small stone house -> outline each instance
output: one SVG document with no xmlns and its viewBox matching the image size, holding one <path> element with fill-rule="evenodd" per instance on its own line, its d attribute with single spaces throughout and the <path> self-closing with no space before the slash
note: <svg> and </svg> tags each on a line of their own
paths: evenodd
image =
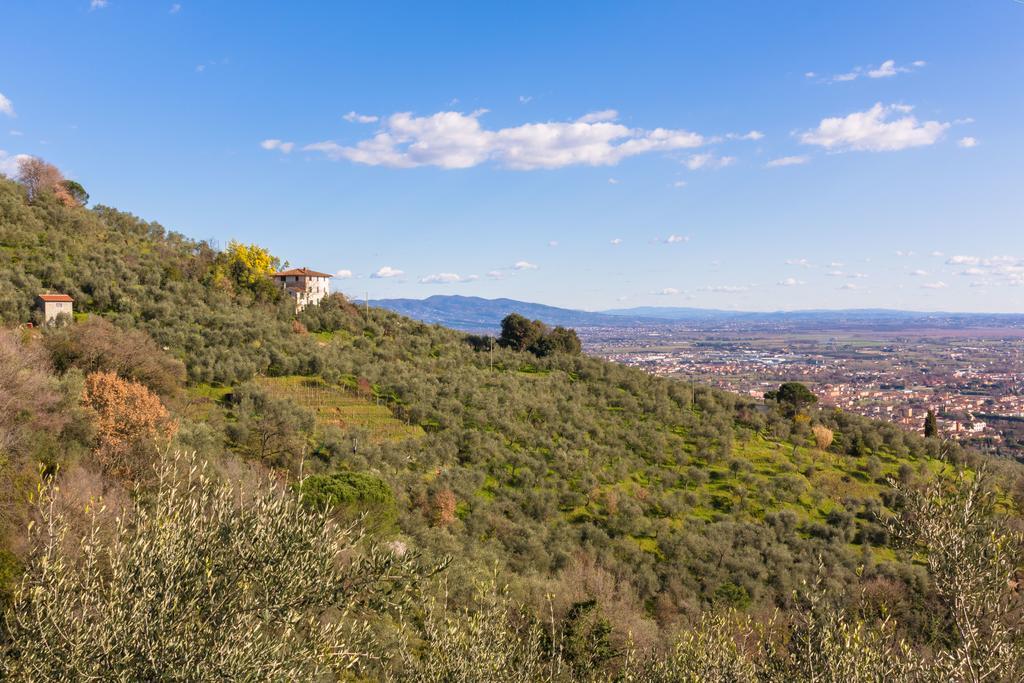
<svg viewBox="0 0 1024 683">
<path fill-rule="evenodd" d="M 65 294 L 42 294 L 37 297 L 37 306 L 41 313 L 44 323 L 49 324 L 62 314 L 66 314 L 70 318 L 73 314 L 73 298 Z"/>
<path fill-rule="evenodd" d="M 317 304 L 330 293 L 329 284 L 332 275 L 311 270 L 307 268 L 296 268 L 274 273 L 272 277 L 294 301 L 296 311 L 300 311 L 308 305 Z"/>
</svg>

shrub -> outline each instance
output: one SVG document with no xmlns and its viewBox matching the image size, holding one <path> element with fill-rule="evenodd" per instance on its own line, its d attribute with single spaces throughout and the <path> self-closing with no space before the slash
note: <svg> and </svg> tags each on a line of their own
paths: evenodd
<svg viewBox="0 0 1024 683">
<path fill-rule="evenodd" d="M 41 489 L 38 509 L 43 523 L 32 528 L 32 555 L 8 617 L 10 635 L 0 673 L 19 681 L 52 680 L 318 680 L 329 675 L 333 680 L 365 659 L 369 648 L 369 628 L 356 616 L 368 609 L 379 612 L 404 603 L 421 574 L 411 553 L 401 559 L 375 550 L 352 558 L 360 536 L 333 523 L 326 512 L 299 505 L 295 497 L 268 481 L 256 490 L 241 495 L 228 485 L 215 483 L 195 459 L 162 460 L 151 502 L 117 518 L 112 539 L 104 542 L 102 510 L 94 510 L 91 526 L 81 538 L 67 539 L 69 525 L 53 503 L 53 486 Z"/>
<path fill-rule="evenodd" d="M 113 372 L 97 372 L 87 375 L 82 404 L 93 411 L 96 430 L 94 452 L 104 471 L 113 476 L 131 481 L 138 481 L 148 475 L 155 461 L 158 445 L 168 442 L 177 427 L 158 397 L 140 383 L 123 379 Z"/>
</svg>

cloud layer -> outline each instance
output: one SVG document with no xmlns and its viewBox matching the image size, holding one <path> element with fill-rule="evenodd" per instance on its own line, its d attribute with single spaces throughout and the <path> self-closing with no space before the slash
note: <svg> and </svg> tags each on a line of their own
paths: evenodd
<svg viewBox="0 0 1024 683">
<path fill-rule="evenodd" d="M 453 111 L 442 111 L 429 116 L 416 116 L 408 112 L 396 113 L 384 120 L 381 129 L 372 137 L 350 146 L 331 141 L 323 141 L 307 145 L 302 149 L 322 153 L 334 160 L 348 160 L 356 163 L 403 168 L 431 166 L 447 169 L 469 168 L 490 161 L 515 170 L 551 169 L 574 165 L 609 166 L 629 157 L 651 152 L 694 148 L 706 144 L 707 140 L 699 134 L 683 130 L 660 128 L 651 130 L 632 128 L 614 122 L 618 112 L 607 110 L 590 113 L 573 122 L 532 123 L 489 131 L 479 121 L 486 110 L 480 110 L 469 114 Z"/>
</svg>

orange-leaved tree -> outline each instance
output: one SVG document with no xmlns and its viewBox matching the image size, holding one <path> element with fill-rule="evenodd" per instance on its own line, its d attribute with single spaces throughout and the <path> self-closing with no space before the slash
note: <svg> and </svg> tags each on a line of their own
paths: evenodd
<svg viewBox="0 0 1024 683">
<path fill-rule="evenodd" d="M 94 451 L 103 469 L 111 475 L 134 481 L 148 477 L 156 461 L 159 447 L 166 444 L 175 433 L 177 425 L 157 396 L 141 383 L 125 379 L 112 372 L 95 372 L 87 375 L 82 403 L 94 412 L 96 432 Z"/>
</svg>

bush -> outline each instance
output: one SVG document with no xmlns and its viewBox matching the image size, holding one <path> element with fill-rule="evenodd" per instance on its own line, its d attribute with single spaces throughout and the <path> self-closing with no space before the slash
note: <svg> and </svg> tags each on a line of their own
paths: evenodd
<svg viewBox="0 0 1024 683">
<path fill-rule="evenodd" d="M 299 505 L 295 498 L 268 481 L 256 491 L 240 493 L 211 479 L 200 462 L 188 458 L 162 461 L 151 502 L 116 519 L 111 540 L 105 541 L 103 510 L 95 510 L 90 529 L 81 538 L 67 539 L 68 523 L 53 504 L 53 486 L 42 489 L 38 508 L 43 523 L 32 530 L 32 556 L 8 617 L 10 632 L 0 672 L 15 681 L 50 680 L 316 680 L 326 676 L 336 678 L 365 659 L 370 644 L 368 628 L 357 616 L 367 608 L 379 612 L 404 603 L 420 574 L 411 555 L 400 560 L 391 554 L 373 551 L 352 559 L 359 536 L 334 524 L 326 512 Z"/>
</svg>

